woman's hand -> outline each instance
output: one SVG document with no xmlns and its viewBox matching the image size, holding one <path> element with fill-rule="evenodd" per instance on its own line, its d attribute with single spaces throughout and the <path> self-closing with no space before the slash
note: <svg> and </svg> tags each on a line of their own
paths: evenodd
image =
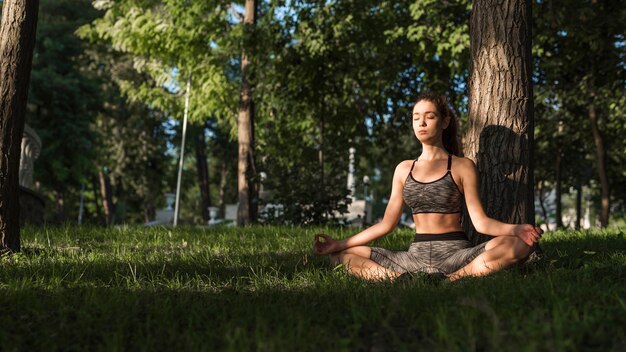
<svg viewBox="0 0 626 352">
<path fill-rule="evenodd" d="M 530 246 L 532 246 L 537 243 L 539 239 L 543 233 L 542 229 L 538 227 L 535 227 L 529 224 L 521 224 L 519 225 L 515 225 L 513 232 L 514 235 L 519 238 L 525 243 Z"/>
<path fill-rule="evenodd" d="M 319 255 L 325 255 L 336 252 L 341 250 L 340 246 L 338 241 L 329 236 L 325 234 L 316 234 L 315 237 L 313 247 L 315 253 Z"/>
</svg>

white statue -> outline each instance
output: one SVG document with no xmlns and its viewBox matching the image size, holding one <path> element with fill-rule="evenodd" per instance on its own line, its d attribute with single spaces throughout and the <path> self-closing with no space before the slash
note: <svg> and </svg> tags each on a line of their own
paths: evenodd
<svg viewBox="0 0 626 352">
<path fill-rule="evenodd" d="M 39 157 L 42 145 L 41 140 L 34 130 L 33 130 L 27 125 L 25 125 L 21 144 L 21 152 L 19 174 L 19 185 L 32 190 L 33 183 L 34 161 Z"/>
</svg>

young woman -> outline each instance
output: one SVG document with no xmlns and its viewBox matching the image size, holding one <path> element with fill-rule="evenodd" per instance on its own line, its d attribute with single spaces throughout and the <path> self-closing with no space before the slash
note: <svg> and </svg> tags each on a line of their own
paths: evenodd
<svg viewBox="0 0 626 352">
<path fill-rule="evenodd" d="M 477 170 L 472 160 L 460 157 L 456 133 L 457 121 L 445 97 L 431 93 L 423 93 L 417 100 L 412 113 L 412 124 L 415 135 L 423 147 L 421 155 L 415 160 L 406 160 L 397 165 L 394 173 L 391 195 L 382 221 L 353 236 L 343 240 L 337 240 L 325 234 L 315 235 L 314 249 L 317 254 L 329 255 L 333 264 L 343 263 L 348 271 L 358 277 L 373 280 L 393 279 L 404 273 L 422 272 L 447 276 L 451 281 L 464 276 L 477 276 L 486 275 L 525 260 L 533 250 L 542 233 L 541 229 L 528 224 L 517 225 L 503 223 L 488 217 L 483 210 L 478 191 Z M 415 240 L 406 251 L 393 251 L 364 245 L 392 231 L 397 224 L 402 213 L 405 202 L 412 210 L 416 233 Z M 473 247 L 463 232 L 460 220 L 463 200 L 476 230 L 496 237 L 489 241 Z"/>
</svg>

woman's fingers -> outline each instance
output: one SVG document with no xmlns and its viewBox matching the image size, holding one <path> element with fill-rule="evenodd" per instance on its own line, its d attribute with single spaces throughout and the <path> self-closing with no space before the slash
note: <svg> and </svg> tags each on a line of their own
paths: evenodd
<svg viewBox="0 0 626 352">
<path fill-rule="evenodd" d="M 325 234 L 316 234 L 315 236 L 315 240 L 316 242 L 320 242 L 320 238 L 323 238 L 325 242 L 326 241 L 330 241 L 328 240 L 332 238 L 331 237 Z"/>
<path fill-rule="evenodd" d="M 326 250 L 329 245 L 329 241 L 333 239 L 329 236 L 325 234 L 316 234 L 314 240 L 314 251 L 319 254 L 324 254 Z"/>
</svg>

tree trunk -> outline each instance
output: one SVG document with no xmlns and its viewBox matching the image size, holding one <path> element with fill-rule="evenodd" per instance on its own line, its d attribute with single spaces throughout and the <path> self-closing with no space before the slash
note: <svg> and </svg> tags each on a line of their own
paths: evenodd
<svg viewBox="0 0 626 352">
<path fill-rule="evenodd" d="M 527 0 L 514 0 L 505 2 L 490 0 L 474 0 L 470 23 L 471 53 L 471 74 L 469 82 L 469 105 L 468 128 L 464 146 L 465 156 L 476 162 L 480 180 L 480 196 L 488 216 L 507 223 L 534 223 L 534 204 L 532 156 L 533 134 L 532 86 L 531 75 L 531 2 Z M 490 237 L 476 233 L 467 225 L 468 234 L 474 243 L 486 242 Z"/>
<path fill-rule="evenodd" d="M 5 0 L 2 6 L 2 21 L 0 25 L 0 251 L 20 251 L 19 207 L 19 167 L 22 138 L 33 52 L 35 42 L 38 11 L 38 0 Z"/>
<path fill-rule="evenodd" d="M 156 209 L 154 205 L 148 205 L 144 207 L 144 222 L 147 223 L 154 220 L 155 218 L 156 213 Z"/>
<path fill-rule="evenodd" d="M 114 215 L 115 211 L 113 203 L 112 196 L 110 178 L 106 171 L 99 171 L 100 184 L 101 196 L 103 201 L 103 205 L 105 217 L 106 225 L 112 225 L 114 221 Z"/>
<path fill-rule="evenodd" d="M 576 218 L 575 227 L 576 231 L 581 229 L 582 209 L 582 185 L 580 181 L 578 181 L 576 187 Z"/>
<path fill-rule="evenodd" d="M 539 197 L 539 203 L 541 208 L 544 221 L 546 225 L 546 229 L 549 230 L 549 218 L 544 202 L 544 185 L 543 187 L 544 182 L 542 181 L 538 184 L 539 190 L 539 194 L 538 199 Z"/>
<path fill-rule="evenodd" d="M 94 198 L 94 203 L 96 211 L 96 216 L 98 224 L 102 224 L 102 215 L 100 207 L 99 196 L 99 182 L 98 177 L 94 176 L 92 176 L 92 183 Z"/>
<path fill-rule="evenodd" d="M 223 219 L 225 218 L 225 212 L 226 202 L 225 204 L 226 187 L 228 174 L 228 170 L 226 161 L 222 159 L 221 164 L 220 178 L 219 199 L 219 207 L 218 218 Z"/>
<path fill-rule="evenodd" d="M 244 42 L 241 59 L 241 81 L 238 121 L 238 199 L 239 201 L 237 219 L 237 224 L 242 225 L 249 224 L 255 220 L 256 211 L 252 208 L 256 207 L 255 188 L 253 184 L 256 180 L 254 162 L 254 106 L 252 96 L 252 87 L 249 79 L 250 63 L 247 50 L 251 41 L 251 37 L 256 21 L 256 0 L 246 0 L 245 5 L 244 28 Z"/>
<path fill-rule="evenodd" d="M 200 189 L 202 205 L 202 216 L 204 221 L 208 222 L 210 219 L 209 207 L 211 206 L 210 194 L 210 190 L 206 149 L 206 144 L 204 132 L 205 130 L 203 126 L 198 132 L 196 136 L 195 151 L 198 176 L 198 184 Z"/>
<path fill-rule="evenodd" d="M 603 228 L 608 226 L 609 218 L 609 208 L 610 204 L 609 201 L 610 191 L 608 177 L 606 170 L 606 152 L 603 139 L 599 129 L 596 110 L 594 105 L 590 105 L 588 115 L 590 122 L 596 148 L 596 154 L 598 174 L 601 186 L 601 202 L 600 223 Z"/>
<path fill-rule="evenodd" d="M 555 199 L 556 211 L 555 217 L 556 219 L 556 226 L 558 230 L 564 228 L 562 217 L 562 168 L 561 164 L 562 162 L 561 147 L 559 142 L 556 153 L 556 183 L 555 187 L 556 195 Z"/>
</svg>

